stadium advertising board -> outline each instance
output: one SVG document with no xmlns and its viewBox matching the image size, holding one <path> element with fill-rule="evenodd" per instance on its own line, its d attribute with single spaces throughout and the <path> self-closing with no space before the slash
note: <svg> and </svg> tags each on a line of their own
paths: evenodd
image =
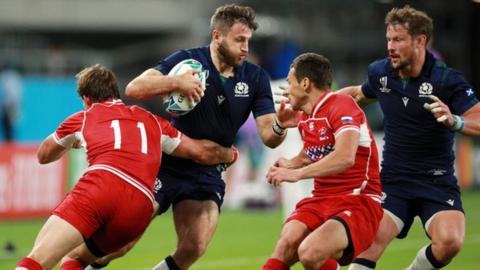
<svg viewBox="0 0 480 270">
<path fill-rule="evenodd" d="M 37 145 L 29 145 L 0 144 L 0 220 L 8 219 L 31 218 L 48 216 L 56 205 L 60 203 L 64 197 L 66 192 L 66 186 L 67 172 L 66 167 L 68 158 L 64 157 L 58 161 L 45 165 L 39 165 L 36 155 Z"/>
</svg>

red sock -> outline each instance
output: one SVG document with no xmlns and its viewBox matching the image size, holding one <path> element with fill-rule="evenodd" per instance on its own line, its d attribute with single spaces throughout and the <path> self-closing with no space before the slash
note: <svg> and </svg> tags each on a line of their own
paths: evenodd
<svg viewBox="0 0 480 270">
<path fill-rule="evenodd" d="M 263 266 L 263 270 L 289 270 L 289 266 L 282 261 L 278 259 L 273 258 L 269 258 L 265 264 Z"/>
<path fill-rule="evenodd" d="M 332 258 L 329 258 L 320 268 L 319 270 L 335 270 L 339 269 L 339 266 L 336 260 Z"/>
<path fill-rule="evenodd" d="M 20 262 L 15 266 L 17 267 L 21 267 L 25 268 L 29 270 L 43 270 L 43 268 L 38 262 L 33 259 L 28 257 L 25 257 L 20 260 Z"/>
<path fill-rule="evenodd" d="M 84 267 L 79 261 L 75 260 L 68 260 L 61 265 L 60 270 L 84 270 Z"/>
</svg>

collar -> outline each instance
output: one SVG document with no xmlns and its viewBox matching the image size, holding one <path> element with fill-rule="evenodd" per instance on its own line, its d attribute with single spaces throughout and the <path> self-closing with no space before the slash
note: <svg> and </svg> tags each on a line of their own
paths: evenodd
<svg viewBox="0 0 480 270">
<path fill-rule="evenodd" d="M 110 105 L 114 105 L 123 104 L 122 100 L 120 99 L 110 99 L 112 100 L 107 100 L 103 102 L 101 102 L 101 104 Z"/>
<path fill-rule="evenodd" d="M 313 105 L 311 115 L 308 115 L 311 117 L 315 115 L 319 109 L 332 94 L 333 96 L 333 92 L 329 89 L 326 89 L 322 95 L 320 95 Z"/>
</svg>

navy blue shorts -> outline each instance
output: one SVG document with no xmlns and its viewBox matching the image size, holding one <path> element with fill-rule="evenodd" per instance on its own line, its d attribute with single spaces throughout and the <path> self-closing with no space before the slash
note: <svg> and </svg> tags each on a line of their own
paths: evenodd
<svg viewBox="0 0 480 270">
<path fill-rule="evenodd" d="M 175 204 L 183 200 L 197 200 L 202 201 L 211 200 L 215 202 L 220 210 L 221 206 L 223 203 L 225 192 L 225 182 L 219 177 L 211 175 L 195 176 L 197 177 L 175 174 L 166 170 L 161 170 L 155 184 L 155 198 L 160 207 L 159 214 L 165 213 L 172 204 L 175 208 Z"/>
<path fill-rule="evenodd" d="M 433 176 L 429 177 L 423 176 L 418 177 L 414 176 L 397 176 L 391 177 L 382 175 L 382 187 L 383 193 L 382 204 L 383 208 L 394 215 L 403 222 L 403 226 L 397 238 L 403 238 L 407 235 L 415 216 L 419 216 L 426 230 L 426 224 L 433 215 L 440 211 L 449 210 L 457 210 L 463 212 L 463 210 L 460 192 L 456 177 L 452 175 L 442 176 Z"/>
</svg>

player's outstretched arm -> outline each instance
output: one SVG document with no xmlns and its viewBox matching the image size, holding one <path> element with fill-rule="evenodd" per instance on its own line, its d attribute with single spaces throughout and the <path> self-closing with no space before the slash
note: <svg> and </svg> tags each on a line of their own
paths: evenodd
<svg viewBox="0 0 480 270">
<path fill-rule="evenodd" d="M 361 85 L 357 85 L 355 86 L 351 86 L 342 88 L 335 92 L 335 93 L 348 95 L 353 97 L 358 104 L 363 107 L 375 101 L 375 99 L 370 99 L 365 97 L 361 88 Z"/>
<path fill-rule="evenodd" d="M 480 136 L 480 103 L 478 103 L 468 110 L 461 115 L 456 115 L 451 112 L 448 106 L 444 103 L 437 97 L 433 95 L 428 96 L 432 101 L 432 103 L 425 103 L 424 105 L 425 109 L 429 110 L 433 114 L 437 121 L 443 124 L 448 128 L 454 131 L 460 132 L 466 135 L 475 136 Z"/>
<path fill-rule="evenodd" d="M 285 138 L 287 131 L 279 122 L 276 118 L 276 113 L 269 113 L 271 114 L 266 114 L 259 116 L 255 119 L 258 132 L 263 142 L 267 147 L 274 148 L 281 144 Z"/>
<path fill-rule="evenodd" d="M 290 159 L 287 159 L 282 157 L 277 160 L 274 164 L 273 166 L 278 167 L 280 167 L 290 169 L 295 169 L 303 167 L 311 163 L 311 161 L 307 156 L 305 153 L 303 147 L 300 152 L 294 157 Z"/>
<path fill-rule="evenodd" d="M 238 150 L 233 147 L 228 148 L 220 145 L 212 141 L 208 140 L 203 140 L 193 139 L 185 135 L 183 135 L 180 143 L 171 154 L 174 156 L 192 160 L 197 163 L 205 165 L 214 165 L 223 163 L 228 164 L 235 162 L 238 156 Z"/>
<path fill-rule="evenodd" d="M 198 102 L 203 94 L 202 86 L 200 80 L 193 75 L 199 71 L 194 70 L 190 70 L 181 75 L 169 76 L 165 76 L 158 70 L 150 68 L 131 81 L 127 86 L 125 92 L 126 96 L 135 99 L 143 100 L 158 96 L 162 96 L 173 91 L 177 91 Z"/>
<path fill-rule="evenodd" d="M 465 112 L 462 116 L 464 119 L 464 127 L 462 133 L 466 135 L 475 136 L 480 136 L 480 103 L 478 103 Z"/>
<path fill-rule="evenodd" d="M 58 160 L 63 154 L 67 152 L 68 148 L 66 148 L 58 144 L 53 137 L 53 135 L 52 135 L 50 136 L 49 136 L 42 142 L 37 151 L 37 158 L 40 164 L 45 164 Z"/>
<path fill-rule="evenodd" d="M 334 151 L 330 153 L 322 159 L 305 167 L 300 169 L 302 172 L 301 174 L 303 178 L 323 177 L 343 172 L 354 165 L 356 153 L 359 142 L 359 132 L 354 130 L 346 130 L 337 136 L 335 139 Z"/>
<path fill-rule="evenodd" d="M 345 131 L 336 137 L 335 150 L 322 159 L 303 167 L 296 169 L 289 169 L 281 167 L 271 166 L 267 174 L 267 182 L 275 186 L 279 185 L 283 182 L 296 182 L 300 180 L 308 179 L 318 177 L 323 177 L 343 172 L 354 165 L 356 152 L 358 147 L 359 135 L 358 131 L 351 130 Z"/>
</svg>

